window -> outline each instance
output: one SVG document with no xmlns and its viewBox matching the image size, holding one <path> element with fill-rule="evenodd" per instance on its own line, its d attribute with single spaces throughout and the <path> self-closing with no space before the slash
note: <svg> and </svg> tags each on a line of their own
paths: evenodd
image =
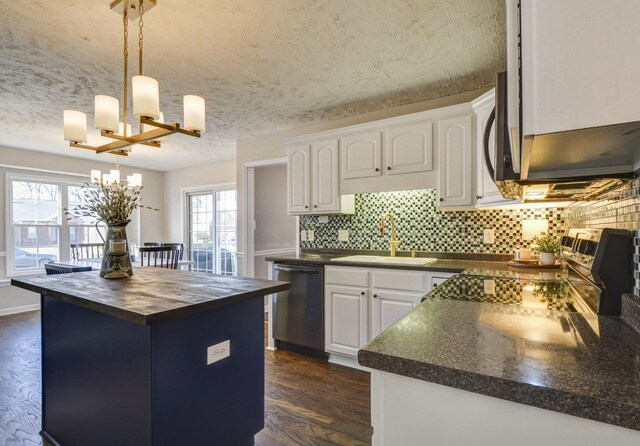
<svg viewBox="0 0 640 446">
<path fill-rule="evenodd" d="M 10 224 L 7 234 L 7 275 L 39 273 L 44 263 L 70 259 L 70 243 L 91 243 L 102 242 L 95 227 L 96 222 L 89 219 L 68 219 L 63 210 L 65 208 L 72 209 L 81 202 L 82 196 L 80 192 L 84 186 L 80 183 L 74 183 L 53 179 L 8 175 L 8 184 L 7 193 L 11 203 L 9 220 Z"/>
<path fill-rule="evenodd" d="M 236 190 L 212 190 L 187 193 L 187 226 L 188 230 L 187 245 L 187 250 L 190 260 L 194 262 L 190 269 L 196 271 L 228 275 L 236 275 L 236 227 L 237 213 Z"/>
</svg>

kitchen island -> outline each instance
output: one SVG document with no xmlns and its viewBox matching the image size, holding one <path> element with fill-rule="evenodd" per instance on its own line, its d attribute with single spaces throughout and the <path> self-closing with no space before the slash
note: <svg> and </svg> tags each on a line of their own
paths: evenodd
<svg viewBox="0 0 640 446">
<path fill-rule="evenodd" d="M 110 281 L 100 278 L 97 271 L 82 273 L 12 279 L 12 285 L 41 294 L 42 342 L 42 436 L 47 443 L 56 446 L 113 446 L 165 446 L 183 444 L 254 445 L 254 434 L 264 427 L 264 312 L 263 295 L 288 289 L 289 283 L 153 268 L 137 268 L 130 279 Z"/>
</svg>

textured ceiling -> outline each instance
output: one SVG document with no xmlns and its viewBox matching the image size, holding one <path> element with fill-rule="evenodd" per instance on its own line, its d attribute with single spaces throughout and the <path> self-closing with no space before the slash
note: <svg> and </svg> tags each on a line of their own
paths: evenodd
<svg viewBox="0 0 640 446">
<path fill-rule="evenodd" d="M 160 81 L 161 108 L 168 122 L 182 121 L 182 95 L 199 94 L 207 100 L 207 131 L 200 140 L 178 135 L 168 138 L 161 149 L 137 148 L 122 164 L 165 170 L 235 158 L 235 141 L 290 128 L 476 89 L 493 84 L 495 73 L 505 67 L 504 1 L 496 0 L 157 0 L 158 5 L 145 16 L 145 73 Z M 93 128 L 93 96 L 97 94 L 122 95 L 122 26 L 120 16 L 109 10 L 108 0 L 0 0 L 0 120 L 3 124 L 0 145 L 88 158 L 113 157 L 67 147 L 62 134 L 62 110 L 72 108 L 87 112 L 89 132 L 95 134 L 93 142 L 100 138 Z M 137 22 L 130 23 L 131 75 L 137 72 Z"/>
</svg>

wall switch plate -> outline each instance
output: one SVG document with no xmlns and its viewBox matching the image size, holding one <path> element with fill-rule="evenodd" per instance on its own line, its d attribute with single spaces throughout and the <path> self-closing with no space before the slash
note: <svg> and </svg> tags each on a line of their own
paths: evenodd
<svg viewBox="0 0 640 446">
<path fill-rule="evenodd" d="M 305 230 L 301 230 L 300 233 L 300 240 L 303 241 L 307 241 L 307 231 Z"/>
<path fill-rule="evenodd" d="M 483 243 L 486 244 L 494 244 L 495 242 L 495 233 L 494 229 L 484 229 L 483 234 Z"/>
<path fill-rule="evenodd" d="M 349 240 L 349 230 L 338 230 L 338 240 L 342 242 L 348 242 Z"/>
<path fill-rule="evenodd" d="M 307 230 L 307 241 L 311 242 L 315 241 L 315 235 L 313 230 Z"/>
<path fill-rule="evenodd" d="M 207 365 L 210 365 L 214 363 L 230 356 L 230 342 L 231 341 L 227 340 L 207 348 Z"/>
<path fill-rule="evenodd" d="M 318 219 L 318 223 L 321 224 L 327 224 L 329 220 L 329 217 L 325 215 L 326 216 L 319 216 Z"/>
<path fill-rule="evenodd" d="M 496 284 L 495 280 L 491 279 L 484 279 L 483 284 L 484 290 L 484 294 L 493 295 L 497 294 L 496 293 Z"/>
</svg>

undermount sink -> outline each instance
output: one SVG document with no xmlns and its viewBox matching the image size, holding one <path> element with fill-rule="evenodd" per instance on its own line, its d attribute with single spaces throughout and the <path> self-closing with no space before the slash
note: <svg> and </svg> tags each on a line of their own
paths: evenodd
<svg viewBox="0 0 640 446">
<path fill-rule="evenodd" d="M 418 258 L 402 257 L 374 256 L 367 255 L 356 255 L 352 256 L 348 256 L 330 259 L 333 261 L 341 261 L 359 263 L 391 264 L 402 265 L 412 265 L 421 266 L 436 262 L 437 258 L 416 257 Z"/>
</svg>

